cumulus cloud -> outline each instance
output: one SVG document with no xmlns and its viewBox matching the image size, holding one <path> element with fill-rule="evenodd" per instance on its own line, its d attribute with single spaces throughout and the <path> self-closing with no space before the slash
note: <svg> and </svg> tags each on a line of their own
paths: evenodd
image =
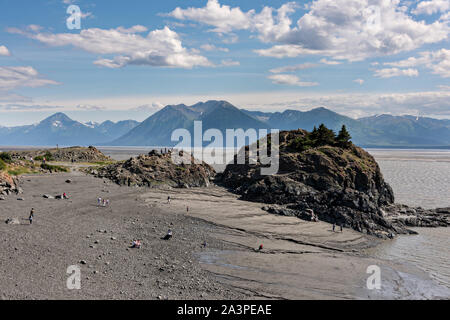
<svg viewBox="0 0 450 320">
<path fill-rule="evenodd" d="M 316 82 L 302 82 L 299 77 L 289 74 L 274 74 L 276 75 L 271 75 L 266 78 L 270 79 L 274 84 L 287 85 L 305 87 L 317 86 L 319 84 Z"/>
<path fill-rule="evenodd" d="M 407 59 L 395 62 L 388 62 L 383 64 L 386 65 L 405 68 L 408 67 L 417 67 L 422 66 L 429 69 L 432 73 L 440 76 L 446 78 L 450 77 L 450 50 L 446 49 L 441 49 L 436 51 L 428 51 L 420 52 L 418 57 L 411 57 Z"/>
<path fill-rule="evenodd" d="M 365 81 L 362 79 L 357 79 L 353 80 L 353 82 L 358 83 L 360 85 L 364 84 Z"/>
<path fill-rule="evenodd" d="M 390 68 L 386 68 L 382 69 L 376 70 L 374 75 L 377 77 L 384 78 L 388 78 L 400 76 L 416 77 L 420 74 L 419 73 L 417 69 L 410 68 L 408 69 Z"/>
<path fill-rule="evenodd" d="M 104 29 L 94 28 L 81 30 L 80 34 L 72 33 L 63 33 L 55 34 L 49 33 L 24 31 L 16 28 L 8 28 L 9 33 L 18 33 L 39 41 L 50 46 L 73 46 L 91 53 L 109 55 L 115 55 L 112 59 L 106 58 L 101 58 L 94 62 L 96 65 L 112 68 L 118 68 L 130 65 L 145 65 L 157 67 L 167 67 L 190 68 L 198 66 L 212 66 L 212 63 L 205 57 L 183 47 L 182 43 L 177 33 L 171 30 L 167 27 L 149 32 L 146 37 L 139 35 L 138 33 L 144 32 L 146 28 L 138 25 L 127 29 L 121 27 L 114 29 Z"/>
<path fill-rule="evenodd" d="M 341 64 L 341 62 L 332 60 L 328 60 L 324 58 L 320 60 L 321 63 L 329 65 L 337 65 Z"/>
<path fill-rule="evenodd" d="M 209 44 L 205 44 L 200 47 L 200 48 L 205 51 L 216 51 L 229 52 L 229 50 L 228 48 L 218 47 L 214 45 Z"/>
<path fill-rule="evenodd" d="M 441 12 L 443 13 L 447 12 L 450 8 L 450 0 L 433 0 L 429 1 L 423 1 L 418 3 L 416 9 L 412 11 L 412 13 L 418 15 L 423 14 L 430 15 Z"/>
<path fill-rule="evenodd" d="M 18 88 L 23 87 L 33 87 L 31 88 L 39 87 L 47 85 L 54 85 L 58 84 L 58 82 L 40 77 L 39 73 L 32 67 L 28 66 L 10 67 L 0 66 L 0 91 L 7 91 Z"/>
<path fill-rule="evenodd" d="M 221 66 L 230 67 L 235 66 L 239 66 L 240 64 L 240 62 L 239 61 L 235 61 L 231 59 L 224 59 L 226 60 L 221 60 Z"/>
<path fill-rule="evenodd" d="M 241 104 L 246 106 L 248 109 L 272 111 L 281 111 L 287 109 L 309 110 L 318 107 L 324 107 L 345 115 L 355 118 L 387 113 L 396 115 L 407 114 L 418 114 L 443 118 L 450 118 L 450 91 L 427 91 L 423 92 L 395 93 L 366 93 L 362 94 L 354 93 L 326 94 L 290 93 L 285 92 L 277 94 L 272 93 L 260 96 L 258 101 L 254 100 L 255 95 L 249 96 L 242 100 Z"/>
<path fill-rule="evenodd" d="M 296 3 L 289 2 L 276 9 L 269 7 L 264 7 L 258 14 L 254 9 L 244 12 L 239 8 L 222 5 L 216 0 L 209 0 L 206 6 L 201 8 L 195 8 L 191 7 L 186 9 L 177 8 L 168 15 L 178 19 L 196 21 L 213 27 L 211 31 L 221 33 L 225 33 L 241 30 L 248 30 L 255 33 L 262 42 L 275 44 L 271 48 L 255 50 L 261 56 L 270 56 L 278 58 L 291 57 L 308 54 L 315 54 L 327 56 L 342 60 L 357 61 L 372 57 L 391 55 L 416 49 L 425 44 L 435 43 L 447 39 L 450 29 L 448 21 L 436 21 L 429 23 L 414 20 L 408 13 L 404 4 L 397 0 L 318 0 L 314 1 L 306 7 L 307 12 L 293 24 L 289 16 L 299 7 Z"/>
<path fill-rule="evenodd" d="M 276 68 L 269 70 L 272 73 L 279 73 L 294 72 L 299 70 L 303 70 L 316 67 L 317 65 L 318 64 L 310 63 L 306 63 L 302 64 L 299 64 L 295 65 Z"/>
<path fill-rule="evenodd" d="M 220 5 L 218 0 L 209 0 L 204 8 L 196 8 L 192 7 L 185 9 L 178 7 L 167 15 L 180 20 L 190 20 L 209 25 L 214 27 L 213 31 L 223 33 L 231 32 L 233 30 L 242 30 L 250 28 L 251 24 L 251 18 L 254 14 L 254 10 L 245 13 L 239 8 L 232 8 L 226 5 Z"/>
<path fill-rule="evenodd" d="M 0 56 L 10 56 L 11 54 L 7 47 L 2 45 L 0 47 Z"/>
</svg>

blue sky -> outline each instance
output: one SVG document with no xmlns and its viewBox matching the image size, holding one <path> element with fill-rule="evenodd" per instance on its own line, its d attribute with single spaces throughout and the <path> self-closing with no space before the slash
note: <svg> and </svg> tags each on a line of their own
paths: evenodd
<svg viewBox="0 0 450 320">
<path fill-rule="evenodd" d="M 316 107 L 325 107 L 353 117 L 384 113 L 424 115 L 450 119 L 450 89 L 449 0 L 408 1 L 388 0 L 368 0 L 264 1 L 258 0 L 128 1 L 48 0 L 44 1 L 0 0 L 0 125 L 7 126 L 34 123 L 55 112 L 62 111 L 79 121 L 96 121 L 130 119 L 142 120 L 165 105 L 180 103 L 190 104 L 210 99 L 225 99 L 241 108 L 275 111 L 290 109 L 306 110 Z M 66 11 L 71 3 L 81 8 L 81 29 L 69 30 L 65 21 L 69 16 Z"/>
</svg>

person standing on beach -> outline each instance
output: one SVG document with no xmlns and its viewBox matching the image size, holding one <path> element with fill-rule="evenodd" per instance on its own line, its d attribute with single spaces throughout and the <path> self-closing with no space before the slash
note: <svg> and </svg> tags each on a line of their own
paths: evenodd
<svg viewBox="0 0 450 320">
<path fill-rule="evenodd" d="M 32 208 L 30 213 L 29 218 L 30 225 L 32 225 L 34 216 L 34 208 Z"/>
</svg>

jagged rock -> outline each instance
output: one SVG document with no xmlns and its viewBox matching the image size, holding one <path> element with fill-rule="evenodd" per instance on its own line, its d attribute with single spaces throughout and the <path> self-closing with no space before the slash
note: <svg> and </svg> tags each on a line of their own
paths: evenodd
<svg viewBox="0 0 450 320">
<path fill-rule="evenodd" d="M 438 218 L 418 209 L 402 207 L 404 214 L 415 215 L 410 219 L 396 219 L 386 218 L 391 215 L 390 207 L 394 202 L 393 190 L 384 180 L 379 167 L 374 158 L 364 150 L 351 144 L 344 148 L 327 145 L 300 151 L 293 147 L 292 141 L 304 138 L 308 132 L 302 130 L 280 132 L 279 161 L 279 173 L 269 176 L 260 175 L 261 163 L 249 163 L 249 147 L 243 148 L 240 153 L 245 152 L 246 164 L 229 164 L 223 174 L 218 176 L 218 181 L 236 193 L 240 194 L 242 199 L 274 205 L 266 208 L 268 212 L 287 216 L 294 216 L 310 221 L 315 217 L 323 221 L 340 224 L 354 229 L 360 232 L 386 238 L 399 233 L 411 233 L 406 227 L 415 226 L 431 226 L 448 224 L 448 219 Z"/>
<path fill-rule="evenodd" d="M 123 162 L 116 163 L 100 168 L 91 169 L 90 173 L 100 178 L 106 178 L 120 185 L 153 187 L 168 186 L 177 188 L 206 187 L 210 186 L 210 180 L 215 174 L 214 168 L 205 163 L 195 164 L 193 158 L 191 158 L 191 164 L 186 164 L 188 159 L 185 159 L 186 155 L 182 156 L 185 162 L 177 164 L 172 160 L 172 153 L 162 154 L 155 152 L 151 152 L 147 155 L 142 155 Z"/>
<path fill-rule="evenodd" d="M 112 159 L 104 154 L 94 147 L 92 146 L 87 148 L 85 147 L 53 148 L 54 149 L 45 149 L 22 151 L 10 151 L 11 157 L 15 160 L 20 160 L 24 159 L 28 160 L 31 158 L 35 159 L 41 157 L 45 157 L 49 160 L 55 161 L 70 162 L 91 162 L 89 163 L 98 162 L 111 161 Z"/>
</svg>

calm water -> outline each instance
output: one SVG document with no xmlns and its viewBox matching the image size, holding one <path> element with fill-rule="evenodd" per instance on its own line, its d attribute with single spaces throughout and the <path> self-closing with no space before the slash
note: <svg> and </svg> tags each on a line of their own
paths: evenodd
<svg viewBox="0 0 450 320">
<path fill-rule="evenodd" d="M 397 202 L 413 206 L 421 206 L 425 208 L 450 207 L 450 150 L 397 150 L 367 149 L 375 157 L 380 166 L 386 181 L 393 187 Z M 400 236 L 395 240 L 387 242 L 376 248 L 375 253 L 378 257 L 391 260 L 399 260 L 413 264 L 430 274 L 437 282 L 450 288 L 450 228 L 439 228 L 435 229 L 417 228 L 419 235 L 413 236 Z"/>
</svg>

